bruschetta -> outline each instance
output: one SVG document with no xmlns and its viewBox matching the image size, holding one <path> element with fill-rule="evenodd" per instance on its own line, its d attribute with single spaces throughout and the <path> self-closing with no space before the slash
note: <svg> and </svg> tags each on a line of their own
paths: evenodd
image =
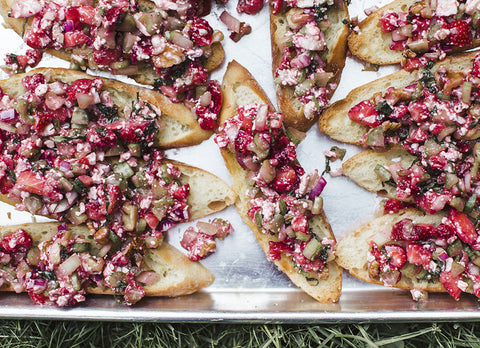
<svg viewBox="0 0 480 348">
<path fill-rule="evenodd" d="M 18 33 L 30 47 L 43 51 L 71 62 L 77 66 L 94 70 L 105 70 L 115 74 L 128 75 L 140 83 L 151 85 L 160 90 L 173 101 L 183 103 L 193 110 L 202 129 L 212 130 L 216 127 L 221 98 L 218 83 L 208 79 L 208 72 L 214 69 L 222 62 L 224 54 L 221 44 L 222 34 L 213 30 L 206 20 L 196 15 L 195 1 L 187 1 L 180 3 L 171 1 L 153 2 L 141 0 L 107 1 L 79 1 L 73 6 L 48 0 L 1 0 L 0 11 L 8 25 Z"/>
<path fill-rule="evenodd" d="M 448 55 L 480 46 L 480 37 L 478 15 L 480 9 L 477 1 L 463 0 L 441 0 L 435 1 L 425 0 L 421 1 L 411 0 L 395 0 L 372 13 L 353 30 L 348 39 L 348 46 L 352 54 L 369 63 L 381 65 L 400 64 L 407 70 L 414 70 L 429 63 L 444 59 Z"/>
<path fill-rule="evenodd" d="M 480 280 L 479 275 L 480 267 L 479 236 L 467 215 L 454 209 L 447 213 L 442 212 L 430 215 L 415 209 L 409 209 L 381 216 L 361 226 L 338 242 L 337 249 L 337 262 L 354 276 L 364 281 L 377 284 L 411 290 L 415 300 L 423 296 L 421 291 L 432 292 L 448 292 L 455 300 L 459 299 L 462 292 L 480 296 Z"/>
<path fill-rule="evenodd" d="M 221 125 L 215 138 L 233 180 L 233 189 L 238 195 L 236 207 L 244 222 L 251 228 L 269 259 L 275 263 L 296 285 L 320 302 L 334 302 L 338 300 L 341 291 L 342 269 L 335 264 L 335 238 L 323 210 L 321 193 L 326 182 L 316 171 L 307 174 L 296 159 L 296 146 L 305 135 L 292 127 L 286 128 L 283 124 L 283 116 L 275 111 L 267 96 L 247 70 L 233 60 L 228 66 L 222 85 L 224 103 L 221 113 Z"/>
<path fill-rule="evenodd" d="M 108 240 L 89 239 L 90 231 L 84 224 L 76 226 L 51 222 L 49 223 L 33 223 L 0 227 L 0 254 L 2 259 L 1 284 L 0 290 L 4 291 L 27 292 L 35 304 L 63 306 L 72 306 L 85 300 L 87 293 L 115 295 L 119 302 L 129 305 L 135 304 L 145 296 L 177 296 L 190 294 L 212 283 L 214 279 L 212 273 L 199 263 L 190 261 L 185 255 L 166 243 L 152 250 L 145 241 L 135 236 L 124 245 Z"/>
<path fill-rule="evenodd" d="M 278 0 L 270 2 L 271 16 L 270 14 L 273 70 L 278 106 L 279 111 L 284 115 L 285 124 L 303 131 L 308 130 L 315 122 L 320 114 L 328 106 L 329 101 L 339 82 L 342 71 L 345 64 L 347 36 L 349 31 L 344 22 L 349 17 L 346 2 L 342 1 L 329 2 L 325 1 L 315 2 L 291 0 Z"/>
</svg>

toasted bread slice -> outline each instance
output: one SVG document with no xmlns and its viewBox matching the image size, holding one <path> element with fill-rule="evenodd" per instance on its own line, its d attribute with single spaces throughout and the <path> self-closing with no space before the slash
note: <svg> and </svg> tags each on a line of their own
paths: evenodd
<svg viewBox="0 0 480 348">
<path fill-rule="evenodd" d="M 15 18 L 9 17 L 9 13 L 15 0 L 0 0 L 0 13 L 5 20 L 6 24 L 10 27 L 19 35 L 23 38 L 24 35 L 28 30 L 31 24 L 31 18 Z M 151 66 L 141 62 L 138 66 L 138 73 L 129 76 L 139 83 L 143 84 L 152 85 L 159 77 Z M 218 42 L 212 43 L 212 51 L 204 67 L 209 71 L 211 71 L 218 67 L 222 62 L 224 58 L 224 51 L 222 45 Z M 46 52 L 61 59 L 77 64 L 79 62 L 74 58 L 75 50 L 69 49 L 47 49 Z M 145 0 L 140 0 L 138 3 L 140 10 L 144 12 L 153 12 L 155 8 L 155 4 L 153 2 Z"/>
<path fill-rule="evenodd" d="M 360 186 L 372 192 L 391 199 L 396 199 L 397 197 L 395 186 L 382 183 L 382 181 L 377 175 L 375 169 L 378 164 L 386 168 L 396 162 L 401 161 L 404 168 L 409 168 L 417 157 L 415 157 L 399 147 L 395 147 L 385 152 L 378 152 L 371 150 L 364 151 L 356 155 L 344 162 L 342 166 L 344 174 L 355 182 Z"/>
<path fill-rule="evenodd" d="M 391 50 L 390 46 L 392 43 L 392 33 L 383 33 L 380 28 L 379 19 L 383 13 L 387 11 L 400 12 L 407 12 L 411 5 L 418 1 L 414 0 L 396 0 L 378 9 L 360 22 L 358 31 L 352 31 L 348 38 L 348 47 L 352 54 L 365 61 L 374 64 L 381 65 L 400 64 L 402 59 L 402 51 L 398 50 Z M 476 47 L 480 44 L 480 40 L 474 39 L 472 45 L 463 47 L 456 47 L 447 53 L 448 54 L 464 51 Z"/>
<path fill-rule="evenodd" d="M 347 40 L 349 30 L 342 21 L 348 17 L 348 10 L 345 5 L 343 9 L 331 8 L 327 13 L 327 17 L 331 21 L 331 25 L 324 33 L 327 46 L 327 50 L 321 53 L 321 58 L 326 64 L 324 70 L 335 74 L 331 82 L 338 85 L 344 65 L 345 65 Z M 277 102 L 279 111 L 284 115 L 284 122 L 288 125 L 300 130 L 305 131 L 309 129 L 315 122 L 317 118 L 307 119 L 304 114 L 302 103 L 296 98 L 294 91 L 294 87 L 283 87 L 277 84 L 276 89 Z M 271 31 L 272 59 L 272 66 L 274 75 L 281 63 L 283 52 L 285 48 L 285 35 L 290 31 L 287 21 L 285 11 L 274 14 L 271 7 L 270 21 Z M 335 90 L 334 88 L 328 97 L 331 98 Z"/>
<path fill-rule="evenodd" d="M 120 82 L 115 80 L 101 77 L 104 83 L 102 90 L 108 91 L 113 100 L 114 104 L 120 112 L 127 106 L 131 106 L 133 101 L 137 100 L 137 95 L 141 99 L 153 105 L 161 111 L 163 130 L 157 134 L 155 141 L 157 146 L 161 148 L 174 148 L 194 145 L 198 144 L 207 139 L 211 136 L 212 132 L 200 128 L 195 114 L 183 104 L 171 102 L 166 96 L 157 91 Z M 36 74 L 42 74 L 46 76 L 49 82 L 53 82 L 57 80 L 70 84 L 79 79 L 94 79 L 95 77 L 76 70 L 57 68 L 38 68 L 31 70 L 27 73 L 13 75 L 9 78 L 4 80 L 0 80 L 0 88 L 6 93 L 14 97 L 18 97 L 27 91 L 22 84 L 22 79 L 26 76 L 30 76 Z"/>
<path fill-rule="evenodd" d="M 348 115 L 350 109 L 362 101 L 370 99 L 377 93 L 383 93 L 390 87 L 398 88 L 407 86 L 417 82 L 418 76 L 418 70 L 408 72 L 404 70 L 402 70 L 376 80 L 354 89 L 345 98 L 334 103 L 323 113 L 319 121 L 319 127 L 321 131 L 336 140 L 357 145 L 368 130 L 368 128 L 351 120 Z M 443 66 L 453 70 L 462 70 L 471 66 L 474 58 L 478 51 L 468 52 L 449 57 L 442 61 L 435 64 L 432 68 L 432 72 Z"/>
<path fill-rule="evenodd" d="M 231 61 L 228 66 L 227 71 L 223 79 L 222 88 L 224 102 L 221 113 L 221 123 L 236 115 L 238 106 L 254 103 L 268 104 L 273 111 L 273 106 L 264 92 L 249 72 L 235 61 Z M 342 269 L 333 262 L 327 263 L 329 275 L 327 279 L 321 280 L 315 285 L 308 281 L 295 267 L 292 259 L 282 255 L 281 260 L 274 262 L 296 285 L 320 302 L 336 302 L 340 296 L 342 277 Z M 269 241 L 275 241 L 276 237 L 263 233 L 258 227 L 248 216 L 248 203 L 251 198 L 246 195 L 250 188 L 247 178 L 247 172 L 238 163 L 234 154 L 222 149 L 222 155 L 233 180 L 233 189 L 239 195 L 235 203 L 238 211 L 244 221 L 252 230 L 265 252 L 269 251 Z M 330 224 L 323 212 L 309 221 L 311 228 L 321 235 L 330 239 L 334 239 Z"/>
<path fill-rule="evenodd" d="M 144 260 L 146 265 L 144 271 L 153 271 L 159 275 L 160 279 L 155 283 L 144 287 L 146 296 L 167 296 L 171 297 L 190 294 L 199 290 L 211 284 L 214 280 L 213 274 L 206 268 L 198 262 L 192 262 L 178 250 L 166 243 L 162 243 L 160 247 L 156 249 L 147 249 Z M 55 222 L 49 222 L 45 223 L 32 223 L 0 227 L 0 236 L 22 229 L 29 233 L 34 241 L 34 245 L 49 239 L 56 233 L 59 224 Z M 68 229 L 75 235 L 80 235 L 89 236 L 89 229 L 84 225 L 73 226 L 69 224 Z M 114 295 L 111 289 L 102 289 L 98 288 L 87 288 L 87 293 Z M 13 291 L 12 287 L 1 287 L 0 290 L 7 291 Z"/>
<path fill-rule="evenodd" d="M 406 218 L 412 219 L 414 222 L 438 225 L 446 215 L 441 213 L 437 213 L 433 215 L 429 215 L 415 209 L 407 209 L 396 213 L 385 215 L 377 218 L 359 227 L 338 242 L 336 254 L 337 262 L 340 266 L 348 270 L 350 274 L 364 281 L 375 284 L 384 285 L 380 280 L 373 279 L 369 276 L 367 262 L 367 256 L 370 249 L 370 242 L 373 241 L 378 245 L 382 245 L 389 240 L 391 231 L 394 224 Z M 419 289 L 431 292 L 445 292 L 446 290 L 438 280 L 434 281 L 420 280 L 415 277 L 415 270 L 414 265 L 408 263 L 401 270 L 402 275 L 401 280 L 394 286 L 403 289 Z"/>
</svg>

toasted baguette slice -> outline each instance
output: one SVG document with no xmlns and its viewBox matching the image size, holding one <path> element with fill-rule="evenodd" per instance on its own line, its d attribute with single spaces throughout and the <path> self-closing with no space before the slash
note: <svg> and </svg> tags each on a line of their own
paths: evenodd
<svg viewBox="0 0 480 348">
<path fill-rule="evenodd" d="M 441 213 L 437 213 L 433 215 L 427 215 L 415 209 L 407 209 L 396 213 L 385 215 L 375 219 L 361 226 L 338 242 L 336 253 L 337 262 L 340 266 L 348 270 L 350 274 L 366 282 L 383 285 L 382 281 L 371 279 L 368 273 L 367 260 L 367 255 L 370 248 L 370 241 L 374 241 L 377 245 L 381 245 L 389 240 L 391 231 L 394 224 L 406 218 L 412 219 L 414 222 L 438 225 L 445 215 Z M 426 280 L 418 280 L 415 276 L 415 272 L 414 265 L 408 263 L 401 271 L 402 275 L 401 280 L 394 286 L 403 289 L 419 289 L 431 292 L 445 292 L 446 290 L 439 281 L 430 282 Z"/>
<path fill-rule="evenodd" d="M 394 186 L 382 183 L 382 181 L 377 175 L 375 169 L 377 165 L 381 165 L 387 167 L 401 160 L 404 168 L 409 168 L 417 157 L 410 154 L 406 151 L 398 147 L 396 147 L 384 152 L 378 152 L 371 150 L 364 151 L 356 155 L 344 162 L 342 166 L 344 174 L 362 187 L 372 192 L 388 198 L 395 199 L 397 198 L 396 190 Z M 413 201 L 410 198 L 408 202 Z"/>
<path fill-rule="evenodd" d="M 211 284 L 214 280 L 214 276 L 209 270 L 199 263 L 191 261 L 179 251 L 166 243 L 162 243 L 158 249 L 148 249 L 144 260 L 147 267 L 144 270 L 153 271 L 160 275 L 160 279 L 156 283 L 144 287 L 146 296 L 177 296 L 190 294 L 199 290 Z M 59 224 L 55 222 L 50 222 L 46 223 L 32 223 L 0 227 L 0 236 L 22 229 L 29 233 L 32 237 L 35 245 L 50 238 L 56 233 Z M 89 236 L 89 229 L 84 225 L 77 226 L 69 225 L 68 228 L 74 235 L 80 235 Z M 87 293 L 114 295 L 112 289 L 88 288 Z M 7 291 L 13 291 L 12 287 L 1 287 L 0 290 Z"/>
<path fill-rule="evenodd" d="M 326 63 L 325 71 L 336 73 L 331 81 L 338 85 L 344 65 L 345 65 L 347 40 L 349 30 L 342 21 L 348 17 L 348 10 L 345 5 L 343 10 L 333 8 L 328 11 L 327 15 L 332 24 L 325 32 L 325 38 L 327 46 L 327 50 L 320 55 Z M 279 111 L 284 115 L 284 122 L 288 125 L 303 131 L 308 130 L 315 123 L 316 119 L 307 119 L 304 115 L 302 103 L 295 96 L 293 87 L 284 87 L 277 85 L 276 90 L 277 102 Z M 274 15 L 271 8 L 270 20 L 271 32 L 272 58 L 272 63 L 273 75 L 281 64 L 283 52 L 285 48 L 285 36 L 288 32 L 289 28 L 284 11 Z M 334 91 L 332 89 L 329 99 L 333 95 Z"/>
<path fill-rule="evenodd" d="M 182 173 L 180 180 L 182 184 L 189 184 L 190 189 L 187 201 L 189 208 L 191 220 L 197 219 L 222 210 L 234 203 L 237 195 L 225 182 L 215 175 L 207 171 L 179 162 L 171 160 L 165 160 L 176 166 Z M 10 200 L 6 194 L 0 194 L 0 201 L 15 206 L 18 202 Z"/>
<path fill-rule="evenodd" d="M 236 115 L 237 106 L 253 103 L 260 103 L 267 104 L 273 109 L 272 105 L 265 93 L 250 73 L 236 61 L 232 61 L 228 65 L 226 73 L 223 78 L 222 89 L 224 101 L 221 113 L 221 123 Z M 336 302 L 340 296 L 342 277 L 342 270 L 334 261 L 327 263 L 329 274 L 328 279 L 320 281 L 317 285 L 313 285 L 307 281 L 305 277 L 298 272 L 290 258 L 282 255 L 281 260 L 274 262 L 296 285 L 320 302 Z M 251 228 L 264 251 L 268 252 L 269 248 L 268 243 L 275 240 L 275 237 L 263 233 L 258 227 L 247 215 L 249 198 L 246 193 L 250 188 L 247 182 L 247 171 L 240 166 L 232 153 L 222 150 L 222 155 L 233 180 L 233 189 L 239 195 L 235 203 L 238 211 L 245 223 Z M 311 227 L 327 238 L 335 239 L 324 212 L 309 221 Z"/>
<path fill-rule="evenodd" d="M 12 28 L 15 32 L 23 38 L 24 33 L 28 31 L 31 23 L 31 19 L 9 17 L 9 14 L 11 7 L 15 0 L 0 0 L 0 13 L 3 17 L 7 25 Z M 149 85 L 153 85 L 158 76 L 150 65 L 140 63 L 138 66 L 138 73 L 129 76 L 139 83 Z M 224 58 L 224 51 L 223 46 L 217 42 L 212 44 L 212 53 L 205 64 L 205 68 L 209 71 L 213 70 L 221 64 Z M 71 50 L 67 49 L 47 49 L 46 52 L 61 59 L 77 64 L 79 62 L 75 60 Z M 140 0 L 138 3 L 140 9 L 145 12 L 153 12 L 155 8 L 155 4 L 153 2 L 146 0 Z"/>
<path fill-rule="evenodd" d="M 137 100 L 137 93 L 139 98 L 157 107 L 162 112 L 162 124 L 164 128 L 156 137 L 156 146 L 163 148 L 169 148 L 189 146 L 198 144 L 207 139 L 211 136 L 212 132 L 204 130 L 200 127 L 197 121 L 196 115 L 191 111 L 185 105 L 171 102 L 166 96 L 159 92 L 153 90 L 124 83 L 115 80 L 101 77 L 104 83 L 103 90 L 108 91 L 119 111 L 123 112 L 124 106 L 131 106 L 133 101 Z M 70 84 L 79 79 L 93 79 L 97 77 L 75 70 L 56 68 L 39 68 L 31 70 L 27 73 L 14 75 L 9 78 L 4 80 L 0 80 L 0 88 L 6 93 L 14 97 L 18 97 L 27 91 L 22 84 L 22 79 L 26 76 L 30 76 L 39 73 L 47 76 L 47 81 L 52 82 L 58 80 Z"/>
<path fill-rule="evenodd" d="M 368 128 L 351 120 L 348 115 L 350 109 L 362 101 L 372 98 L 375 93 L 383 93 L 390 87 L 398 88 L 407 86 L 417 81 L 418 77 L 418 70 L 408 72 L 403 70 L 394 73 L 376 80 L 354 89 L 345 98 L 334 103 L 323 113 L 319 121 L 319 127 L 321 131 L 336 140 L 357 145 L 368 130 Z M 432 73 L 442 66 L 445 66 L 453 70 L 462 70 L 471 66 L 474 58 L 478 51 L 474 51 L 449 57 L 442 61 L 435 64 L 432 68 Z"/>
<path fill-rule="evenodd" d="M 387 11 L 400 12 L 408 12 L 409 7 L 419 1 L 413 0 L 396 0 L 379 9 L 359 23 L 359 32 L 352 31 L 348 38 L 348 47 L 352 54 L 365 61 L 374 64 L 381 65 L 400 64 L 402 57 L 402 51 L 389 49 L 392 42 L 392 33 L 383 33 L 380 28 L 379 19 L 383 13 Z M 464 47 L 456 47 L 446 53 L 449 54 L 463 51 L 480 46 L 480 40 L 474 39 L 472 45 Z"/>
</svg>

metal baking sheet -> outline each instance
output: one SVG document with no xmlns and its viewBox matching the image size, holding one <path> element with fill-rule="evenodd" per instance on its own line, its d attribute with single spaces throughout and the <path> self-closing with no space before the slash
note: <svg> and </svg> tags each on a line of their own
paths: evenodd
<svg viewBox="0 0 480 348">
<path fill-rule="evenodd" d="M 415 303 L 408 292 L 363 283 L 345 274 L 341 299 L 337 304 L 320 304 L 292 285 L 288 278 L 266 259 L 252 232 L 243 223 L 233 206 L 215 215 L 227 219 L 234 225 L 235 232 L 217 244 L 217 252 L 201 262 L 214 273 L 216 280 L 211 286 L 195 294 L 178 298 L 146 298 L 132 308 L 117 304 L 111 296 L 90 296 L 86 302 L 74 308 L 64 309 L 34 306 L 27 295 L 1 293 L 0 298 L 0 318 L 84 320 L 153 321 L 176 321 L 199 322 L 211 321 L 234 322 L 339 322 L 380 321 L 479 320 L 478 302 L 472 297 L 465 296 L 458 303 L 445 294 L 431 294 L 426 303 Z M 266 6 L 257 16 L 239 15 L 235 12 L 236 0 L 231 0 L 226 9 L 242 21 L 248 22 L 252 27 L 252 33 L 235 43 L 228 38 L 228 30 L 217 18 L 224 8 L 216 5 L 209 19 L 214 27 L 225 32 L 226 62 L 234 59 L 249 69 L 263 87 L 271 99 L 275 100 L 272 76 L 268 13 Z M 374 217 L 380 198 L 364 190 L 344 177 L 331 177 L 327 175 L 328 184 L 323 194 L 325 210 L 337 238 L 341 238 L 354 228 Z M 169 157 L 212 171 L 230 184 L 231 180 L 215 143 L 211 138 L 200 145 L 188 148 L 166 151 Z M 336 144 L 347 149 L 347 158 L 359 152 L 359 148 L 334 142 L 318 131 L 314 125 L 298 149 L 300 162 L 309 171 L 315 169 L 323 171 L 325 163 L 323 152 Z M 341 81 L 333 100 L 342 99 L 351 89 L 376 78 L 395 71 L 398 67 L 385 67 L 376 72 L 362 71 L 363 65 L 349 57 Z M 21 53 L 27 48 L 18 36 L 11 30 L 0 27 L 0 56 L 2 60 L 6 53 Z M 0 224 L 15 224 L 33 221 L 31 215 L 13 210 L 10 206 L 0 203 Z M 375 4 L 380 5 L 388 1 L 353 0 L 350 9 L 351 16 L 365 17 L 363 10 Z M 188 223 L 175 228 L 168 233 L 169 242 L 180 249 L 179 240 Z M 68 67 L 68 63 L 46 55 L 40 66 Z M 225 63 L 212 75 L 220 81 L 226 68 Z M 340 162 L 333 162 L 332 169 L 339 168 Z M 35 221 L 45 221 L 45 218 L 37 217 Z"/>
</svg>

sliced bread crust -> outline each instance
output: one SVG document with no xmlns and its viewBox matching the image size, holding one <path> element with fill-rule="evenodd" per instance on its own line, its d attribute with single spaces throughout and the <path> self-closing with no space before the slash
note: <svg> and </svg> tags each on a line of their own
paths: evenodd
<svg viewBox="0 0 480 348">
<path fill-rule="evenodd" d="M 224 102 L 221 114 L 221 123 L 236 115 L 237 106 L 253 103 L 259 103 L 268 104 L 273 111 L 272 103 L 250 73 L 235 61 L 231 61 L 223 78 L 222 89 Z M 280 260 L 274 262 L 294 283 L 315 299 L 321 302 L 336 302 L 340 297 L 342 278 L 342 270 L 334 261 L 327 263 L 329 274 L 328 278 L 315 284 L 310 283 L 294 266 L 293 260 L 283 255 Z M 269 252 L 269 241 L 274 241 L 275 237 L 263 233 L 258 227 L 247 215 L 249 198 L 246 193 L 250 188 L 246 179 L 247 171 L 243 170 L 232 153 L 222 150 L 221 152 L 227 167 L 233 179 L 233 189 L 238 195 L 235 205 L 244 222 L 251 228 L 264 251 Z M 324 212 L 309 221 L 311 227 L 324 237 L 335 239 L 330 226 Z"/>
<path fill-rule="evenodd" d="M 328 11 L 327 15 L 332 24 L 325 32 L 325 38 L 327 45 L 327 50 L 320 55 L 326 63 L 325 71 L 334 73 L 335 74 L 331 81 L 335 84 L 338 85 L 345 64 L 346 54 L 347 39 L 349 31 L 347 27 L 342 21 L 348 17 L 348 10 L 345 5 L 343 10 L 333 8 Z M 316 121 L 317 118 L 311 119 L 307 119 L 304 115 L 302 104 L 295 95 L 293 87 L 283 87 L 276 84 L 276 93 L 278 108 L 280 112 L 284 115 L 284 121 L 287 125 L 306 132 Z M 272 69 L 274 75 L 282 60 L 283 52 L 285 48 L 285 36 L 289 29 L 284 11 L 274 15 L 272 8 L 270 10 L 271 45 L 272 49 Z M 335 90 L 334 88 L 329 95 L 330 100 Z"/>
<path fill-rule="evenodd" d="M 166 296 L 171 297 L 190 294 L 199 290 L 211 284 L 214 280 L 214 276 L 209 270 L 199 263 L 191 261 L 177 249 L 164 242 L 158 249 L 147 249 L 144 260 L 146 265 L 145 271 L 153 271 L 159 275 L 160 279 L 155 283 L 144 287 L 146 296 Z M 0 227 L 0 236 L 22 229 L 29 233 L 34 241 L 34 245 L 48 239 L 57 232 L 59 223 L 53 222 L 45 223 L 31 223 L 7 226 Z M 68 229 L 75 235 L 80 235 L 89 236 L 89 229 L 84 225 L 73 226 L 69 224 Z M 87 288 L 87 293 L 114 295 L 111 289 L 102 289 L 98 288 Z M 12 287 L 0 287 L 0 291 L 14 291 Z"/>
<path fill-rule="evenodd" d="M 380 280 L 370 278 L 368 271 L 368 264 L 367 257 L 371 241 L 381 245 L 390 239 L 390 235 L 393 225 L 403 219 L 408 218 L 417 223 L 433 224 L 438 225 L 446 214 L 438 213 L 433 215 L 429 215 L 415 209 L 406 209 L 393 214 L 384 215 L 362 225 L 338 242 L 336 254 L 338 264 L 350 272 L 350 274 L 361 280 L 374 284 L 385 285 Z M 415 272 L 414 265 L 408 263 L 401 271 L 402 275 L 401 279 L 394 287 L 405 289 L 419 289 L 431 292 L 445 292 L 446 290 L 439 281 L 430 282 L 426 280 L 420 280 L 415 277 Z"/>
</svg>

